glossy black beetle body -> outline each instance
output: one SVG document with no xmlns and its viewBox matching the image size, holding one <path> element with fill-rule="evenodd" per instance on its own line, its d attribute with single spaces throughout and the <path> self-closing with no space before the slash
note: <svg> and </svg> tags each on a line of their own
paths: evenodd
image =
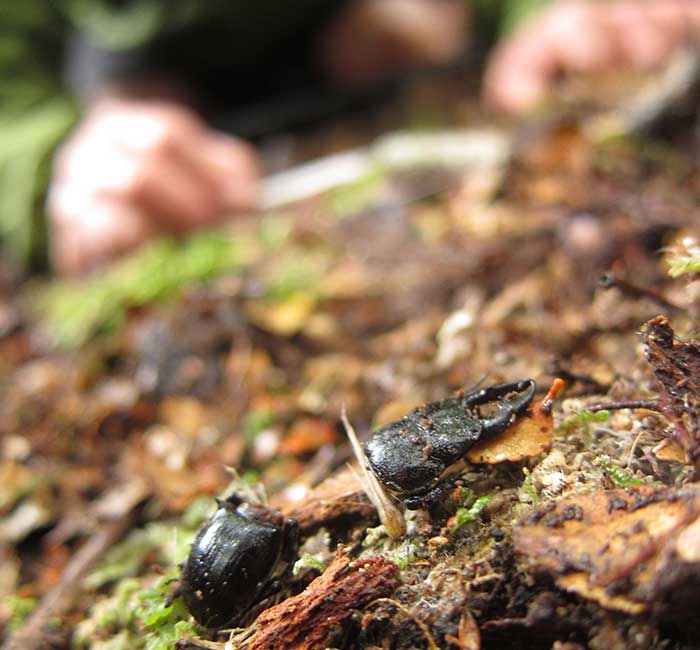
<svg viewBox="0 0 700 650">
<path fill-rule="evenodd" d="M 442 491 L 440 477 L 445 469 L 460 459 L 478 441 L 501 433 L 509 426 L 515 417 L 527 409 L 534 396 L 536 385 L 530 378 L 515 382 L 500 384 L 424 405 L 413 410 L 402 418 L 375 431 L 363 446 L 370 469 L 381 483 L 405 502 L 408 509 L 417 509 L 433 501 Z M 477 406 L 495 403 L 496 411 L 484 417 L 479 414 Z"/>
<path fill-rule="evenodd" d="M 298 529 L 295 520 L 287 520 L 277 511 L 243 502 L 238 496 L 234 495 L 218 501 L 219 507 L 212 517 L 202 525 L 196 536 L 181 575 L 180 590 L 189 611 L 199 623 L 208 628 L 233 627 L 247 611 L 279 589 L 279 576 L 295 557 L 298 545 Z"/>
</svg>

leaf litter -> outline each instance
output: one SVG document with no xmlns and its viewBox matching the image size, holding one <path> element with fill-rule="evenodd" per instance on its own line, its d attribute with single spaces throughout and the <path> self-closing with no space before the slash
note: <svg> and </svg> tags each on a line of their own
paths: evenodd
<svg viewBox="0 0 700 650">
<path fill-rule="evenodd" d="M 698 173 L 686 131 L 595 141 L 571 119 L 529 133 L 506 166 L 400 175 L 383 171 L 380 180 L 314 198 L 186 243 L 161 243 L 85 286 L 52 286 L 45 303 L 58 320 L 46 320 L 27 307 L 33 296 L 8 273 L 0 273 L 0 477 L 0 517 L 15 533 L 1 539 L 0 619 L 6 644 L 94 649 L 279 647 L 410 648 L 684 648 L 700 647 L 691 596 L 698 587 L 700 498 L 694 479 L 698 461 L 697 202 Z M 390 539 L 352 470 L 340 420 L 343 405 L 362 440 L 375 426 L 400 417 L 417 404 L 442 398 L 480 383 L 534 377 L 543 391 L 561 376 L 567 389 L 516 422 L 504 436 L 472 450 L 462 465 L 455 489 L 431 510 L 405 513 L 406 537 Z M 298 520 L 305 541 L 298 557 L 312 558 L 234 635 L 198 629 L 173 593 L 179 562 L 207 509 L 231 481 L 230 467 L 237 468 L 239 486 L 263 485 L 269 502 Z M 115 524 L 114 494 L 132 501 Z M 318 138 L 329 151 L 336 147 L 332 131 Z M 63 594 L 60 608 L 52 606 L 49 594 Z M 87 548 L 78 572 L 72 558 Z"/>
</svg>

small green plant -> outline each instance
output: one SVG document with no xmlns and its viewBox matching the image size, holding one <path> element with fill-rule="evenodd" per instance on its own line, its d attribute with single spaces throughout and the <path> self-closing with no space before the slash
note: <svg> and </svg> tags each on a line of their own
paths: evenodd
<svg viewBox="0 0 700 650">
<path fill-rule="evenodd" d="M 407 538 L 396 551 L 389 556 L 389 559 L 393 561 L 399 568 L 402 571 L 409 565 L 417 559 L 419 555 L 418 551 L 425 538 L 418 536 L 420 537 Z"/>
<path fill-rule="evenodd" d="M 311 555 L 305 555 L 297 560 L 294 565 L 292 573 L 295 576 L 299 575 L 304 568 L 313 568 L 317 569 L 322 573 L 327 569 L 327 565 Z"/>
<path fill-rule="evenodd" d="M 92 609 L 89 616 L 77 626 L 74 637 L 76 647 L 106 650 L 171 650 L 182 635 L 195 636 L 197 631 L 196 625 L 191 619 L 181 598 L 170 599 L 178 569 L 174 568 L 153 584 L 144 588 L 142 581 L 135 578 L 121 580 L 111 595 L 97 603 Z"/>
<path fill-rule="evenodd" d="M 533 475 L 527 467 L 523 467 L 522 470 L 525 477 L 522 486 L 530 498 L 532 505 L 536 507 L 539 501 L 539 496 L 536 489 L 534 485 Z"/>
<path fill-rule="evenodd" d="M 605 422 L 610 418 L 610 412 L 606 410 L 602 410 L 594 412 L 584 409 L 578 409 L 575 413 L 565 418 L 557 428 L 557 432 L 569 432 L 576 429 L 583 429 L 587 435 L 590 433 L 593 424 Z"/>
<path fill-rule="evenodd" d="M 643 481 L 639 478 L 634 476 L 626 470 L 614 464 L 608 455 L 602 455 L 600 459 L 601 466 L 607 475 L 616 486 L 623 488 L 642 485 Z"/>
<path fill-rule="evenodd" d="M 169 298 L 190 283 L 209 280 L 229 271 L 239 270 L 256 258 L 260 248 L 252 237 L 234 236 L 218 231 L 197 233 L 186 241 L 179 242 L 169 239 L 161 239 L 141 249 L 103 274 L 82 282 L 54 281 L 38 298 L 38 308 L 45 322 L 53 342 L 57 347 L 72 348 L 80 346 L 94 336 L 114 331 L 124 322 L 126 310 Z"/>
<path fill-rule="evenodd" d="M 690 237 L 684 237 L 680 243 L 666 250 L 666 262 L 669 268 L 668 272 L 671 277 L 676 278 L 687 274 L 700 272 L 700 244 L 697 239 Z"/>
<path fill-rule="evenodd" d="M 8 628 L 10 632 L 15 632 L 21 628 L 37 604 L 37 599 L 32 597 L 23 597 L 15 595 L 10 595 L 7 600 L 7 605 L 10 615 L 9 614 Z"/>
<path fill-rule="evenodd" d="M 490 496 L 481 496 L 474 501 L 471 506 L 458 508 L 454 516 L 455 523 L 452 527 L 451 532 L 453 534 L 463 526 L 468 523 L 476 521 L 480 514 L 484 509 L 490 500 Z"/>
</svg>

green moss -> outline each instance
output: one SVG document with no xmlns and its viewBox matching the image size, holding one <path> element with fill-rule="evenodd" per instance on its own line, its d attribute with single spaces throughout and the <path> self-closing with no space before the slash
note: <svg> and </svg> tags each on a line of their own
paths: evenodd
<svg viewBox="0 0 700 650">
<path fill-rule="evenodd" d="M 421 556 L 419 550 L 424 541 L 424 537 L 420 537 L 409 538 L 405 539 L 401 545 L 394 553 L 390 554 L 389 559 L 393 561 L 399 568 L 402 571 L 413 562 Z"/>
<path fill-rule="evenodd" d="M 293 566 L 293 575 L 296 576 L 305 568 L 309 567 L 317 569 L 322 573 L 327 569 L 327 565 L 309 554 L 298 559 Z"/>
<path fill-rule="evenodd" d="M 643 481 L 639 478 L 634 476 L 626 470 L 614 464 L 610 458 L 606 455 L 600 457 L 600 462 L 603 469 L 612 482 L 618 487 L 624 488 L 642 485 Z"/>
<path fill-rule="evenodd" d="M 196 624 L 191 620 L 183 602 L 179 597 L 169 602 L 178 570 L 174 566 L 169 573 L 145 588 L 142 582 L 136 579 L 121 580 L 112 594 L 95 605 L 88 618 L 81 622 L 76 629 L 73 639 L 76 647 L 94 650 L 172 650 L 176 641 L 184 635 L 196 636 Z"/>
<path fill-rule="evenodd" d="M 39 296 L 39 310 L 55 345 L 64 348 L 78 347 L 94 336 L 114 331 L 124 322 L 127 309 L 145 305 L 170 298 L 186 285 L 211 279 L 224 273 L 242 268 L 256 257 L 259 247 L 246 236 L 235 237 L 216 231 L 197 233 L 182 243 L 168 239 L 159 240 L 141 249 L 103 274 L 81 282 L 54 281 Z"/>
<path fill-rule="evenodd" d="M 523 488 L 527 493 L 530 498 L 532 505 L 536 507 L 539 501 L 539 496 L 536 489 L 534 485 L 532 473 L 530 471 L 527 467 L 523 467 L 522 470 L 525 477 L 523 484 Z"/>
<path fill-rule="evenodd" d="M 557 432 L 569 432 L 576 429 L 583 429 L 588 435 L 593 424 L 605 422 L 609 419 L 610 415 L 609 411 L 605 410 L 594 412 L 583 409 L 578 409 L 575 413 L 567 417 L 557 428 Z"/>
<path fill-rule="evenodd" d="M 481 496 L 475 500 L 471 506 L 458 508 L 454 516 L 455 522 L 450 532 L 453 534 L 463 526 L 468 523 L 476 521 L 483 510 L 490 501 L 490 496 Z"/>
<path fill-rule="evenodd" d="M 21 628 L 37 604 L 37 599 L 32 597 L 21 597 L 16 595 L 12 595 L 8 597 L 6 604 L 9 610 L 9 619 L 7 624 L 10 632 L 15 632 Z"/>
</svg>

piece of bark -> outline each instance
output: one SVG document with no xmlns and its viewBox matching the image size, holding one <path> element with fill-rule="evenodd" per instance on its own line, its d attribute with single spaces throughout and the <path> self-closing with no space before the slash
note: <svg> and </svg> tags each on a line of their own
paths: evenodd
<svg viewBox="0 0 700 650">
<path fill-rule="evenodd" d="M 361 608 L 376 599 L 391 594 L 398 585 L 398 566 L 382 556 L 352 561 L 347 555 L 339 554 L 325 572 L 317 578 L 301 593 L 263 612 L 257 620 L 257 630 L 247 646 L 247 650 L 316 650 L 328 646 L 341 623 L 352 614 L 353 610 Z"/>
<path fill-rule="evenodd" d="M 625 490 L 619 489 L 576 496 L 547 504 L 533 513 L 514 529 L 514 548 L 531 571 L 549 574 L 560 587 L 597 602 L 606 608 L 637 615 L 648 610 L 659 611 L 672 607 L 678 615 L 688 603 L 687 597 L 700 583 L 700 485 L 682 488 L 654 488 L 643 486 Z"/>
<path fill-rule="evenodd" d="M 700 467 L 700 345 L 684 341 L 677 340 L 667 318 L 663 316 L 658 316 L 645 324 L 642 330 L 646 358 L 661 386 L 659 401 L 659 409 L 671 424 L 669 434 L 685 451 L 689 462 L 697 468 Z"/>
<path fill-rule="evenodd" d="M 344 468 L 319 484 L 301 502 L 292 504 L 280 504 L 285 515 L 296 520 L 300 530 L 304 536 L 311 536 L 321 528 L 351 527 L 359 522 L 366 522 L 368 526 L 377 521 L 377 511 L 367 497 L 357 477 L 357 471 L 353 472 L 350 468 Z"/>
</svg>

